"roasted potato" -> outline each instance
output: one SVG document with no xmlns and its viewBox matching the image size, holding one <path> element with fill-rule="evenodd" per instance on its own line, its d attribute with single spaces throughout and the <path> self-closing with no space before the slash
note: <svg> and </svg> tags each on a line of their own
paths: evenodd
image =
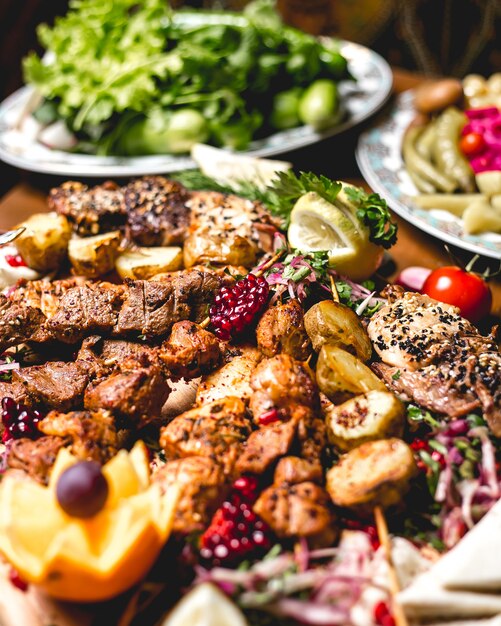
<svg viewBox="0 0 501 626">
<path fill-rule="evenodd" d="M 354 311 L 348 307 L 332 300 L 326 300 L 313 305 L 304 316 L 304 324 L 315 351 L 319 352 L 323 345 L 327 343 L 335 345 L 355 355 L 364 362 L 368 360 L 372 353 L 372 346 L 369 338 L 358 317 Z"/>
<path fill-rule="evenodd" d="M 341 507 L 354 509 L 361 514 L 371 514 L 374 507 L 378 505 L 387 508 L 399 504 L 417 470 L 412 450 L 404 441 L 396 438 L 391 438 L 364 443 L 341 457 L 338 464 L 332 467 L 327 473 L 326 478 L 328 491 L 334 504 Z"/>
<path fill-rule="evenodd" d="M 386 386 L 360 359 L 335 345 L 325 343 L 320 350 L 316 371 L 316 378 L 319 389 L 333 402 L 341 402 L 353 396 L 368 392 L 373 390 L 386 391 Z"/>
<path fill-rule="evenodd" d="M 210 263 L 218 265 L 241 265 L 247 268 L 252 268 L 256 262 L 256 249 L 251 241 L 238 235 L 230 235 L 227 233 L 219 234 L 207 232 L 196 232 L 191 235 L 185 240 L 184 247 L 184 265 L 188 268 L 198 264 L 203 264 Z"/>
<path fill-rule="evenodd" d="M 23 222 L 17 225 L 16 228 L 24 227 L 25 231 L 15 240 L 15 246 L 29 267 L 42 272 L 58 268 L 60 264 L 66 256 L 68 244 L 71 236 L 71 226 L 66 218 L 53 212 L 48 213 L 36 213 Z"/>
<path fill-rule="evenodd" d="M 95 236 L 82 238 L 76 237 L 70 240 L 68 246 L 68 255 L 74 271 L 77 274 L 91 278 L 95 278 L 103 275 L 114 269 L 116 259 L 120 252 L 120 246 L 122 239 L 122 235 L 120 231 L 112 231 L 114 232 L 100 234 Z"/>
<path fill-rule="evenodd" d="M 374 390 L 351 399 L 340 405 L 333 405 L 322 393 L 321 404 L 321 410 L 326 422 L 328 438 L 339 451 L 346 452 L 368 441 L 403 435 L 405 409 L 403 403 L 391 392 Z"/>
<path fill-rule="evenodd" d="M 115 266 L 117 271 L 121 278 L 144 279 L 148 279 L 156 275 L 166 272 L 179 270 L 183 268 L 183 252 L 181 247 L 142 247 L 135 250 L 126 251 L 117 258 Z"/>
</svg>

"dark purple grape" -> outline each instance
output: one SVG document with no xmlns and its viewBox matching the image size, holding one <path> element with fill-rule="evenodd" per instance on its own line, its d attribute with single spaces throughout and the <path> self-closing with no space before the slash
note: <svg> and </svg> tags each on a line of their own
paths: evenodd
<svg viewBox="0 0 501 626">
<path fill-rule="evenodd" d="M 57 499 L 62 509 L 69 515 L 84 518 L 91 517 L 100 511 L 104 505 L 107 498 L 109 489 L 106 479 L 101 470 L 101 466 L 96 461 L 81 461 L 66 469 L 59 477 L 56 488 Z"/>
</svg>

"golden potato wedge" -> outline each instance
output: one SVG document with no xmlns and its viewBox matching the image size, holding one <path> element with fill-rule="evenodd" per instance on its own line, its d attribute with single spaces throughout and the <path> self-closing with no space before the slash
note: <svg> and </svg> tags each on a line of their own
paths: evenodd
<svg viewBox="0 0 501 626">
<path fill-rule="evenodd" d="M 409 487 L 410 481 L 417 471 L 412 450 L 405 442 L 397 438 L 369 441 L 342 456 L 337 464 L 328 471 L 326 477 L 328 491 L 334 504 L 341 507 L 353 509 L 362 514 L 371 514 L 373 509 L 377 505 L 387 508 L 399 504 Z"/>
<path fill-rule="evenodd" d="M 372 345 L 367 333 L 355 312 L 347 306 L 332 300 L 326 300 L 313 305 L 306 313 L 304 317 L 304 324 L 313 346 L 314 350 L 318 352 L 324 344 L 328 343 L 336 345 L 345 350 L 354 354 L 364 362 L 368 360 L 372 353 Z"/>
<path fill-rule="evenodd" d="M 331 401 L 336 403 L 344 401 L 355 395 L 366 393 L 373 390 L 386 391 L 387 389 L 383 382 L 359 359 L 355 356 L 335 345 L 325 343 L 320 350 L 316 371 L 316 378 L 319 388 Z"/>
<path fill-rule="evenodd" d="M 42 272 L 58 268 L 60 264 L 66 256 L 68 244 L 71 236 L 71 227 L 66 217 L 53 212 L 48 213 L 36 213 L 23 222 L 17 225 L 16 228 L 24 227 L 25 231 L 15 240 L 15 246 L 29 267 Z"/>
<path fill-rule="evenodd" d="M 183 252 L 181 247 L 171 246 L 173 247 L 142 247 L 135 250 L 127 251 L 120 255 L 116 261 L 116 269 L 121 278 L 143 279 L 145 280 L 162 273 L 179 270 L 183 268 Z"/>
<path fill-rule="evenodd" d="M 252 268 L 256 262 L 256 248 L 249 239 L 236 235 L 231 235 L 227 233 L 220 234 L 207 232 L 195 232 L 186 239 L 184 245 L 184 263 L 187 268 L 199 264 L 231 265 L 236 266 L 240 265 L 246 268 Z"/>
<path fill-rule="evenodd" d="M 73 268 L 76 274 L 92 278 L 104 275 L 114 269 L 115 265 L 115 261 L 120 252 L 120 246 L 122 239 L 122 234 L 119 230 L 114 232 L 100 234 L 95 236 L 81 238 L 77 237 L 70 240 L 68 246 L 68 255 Z"/>
<path fill-rule="evenodd" d="M 393 393 L 386 391 L 373 390 L 353 398 L 340 405 L 335 405 L 322 395 L 321 404 L 321 410 L 326 422 L 328 438 L 339 451 L 346 452 L 368 441 L 376 440 L 394 436 L 403 436 L 405 408 L 403 404 Z"/>
</svg>

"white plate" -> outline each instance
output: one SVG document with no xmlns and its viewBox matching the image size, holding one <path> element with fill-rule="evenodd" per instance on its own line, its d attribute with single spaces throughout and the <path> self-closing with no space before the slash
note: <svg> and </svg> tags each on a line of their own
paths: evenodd
<svg viewBox="0 0 501 626">
<path fill-rule="evenodd" d="M 469 235 L 464 232 L 461 219 L 448 212 L 436 209 L 424 210 L 413 204 L 412 198 L 419 193 L 408 176 L 401 154 L 401 145 L 404 132 L 415 114 L 412 103 L 413 93 L 409 91 L 397 97 L 391 109 L 376 120 L 374 125 L 360 136 L 356 152 L 357 162 L 364 177 L 373 190 L 385 198 L 391 208 L 403 218 L 422 230 L 448 243 L 475 253 L 497 259 L 501 259 L 501 234 L 485 233 L 477 235 Z"/>
<path fill-rule="evenodd" d="M 33 91 L 31 87 L 24 87 L 9 96 L 0 106 L 0 159 L 12 165 L 31 171 L 61 175 L 95 177 L 128 176 L 165 173 L 196 167 L 194 162 L 187 156 L 164 155 L 136 157 L 107 157 L 79 154 L 49 149 L 30 136 L 29 130 L 21 132 L 15 128 L 17 121 Z M 392 86 L 392 75 L 390 67 L 382 57 L 366 47 L 350 42 L 340 41 L 340 51 L 348 61 L 350 71 L 358 82 L 342 81 L 339 86 L 340 99 L 346 111 L 345 121 L 321 134 L 306 126 L 276 133 L 266 138 L 252 142 L 246 153 L 253 156 L 269 157 L 307 146 L 356 126 L 380 109 L 390 95 Z M 216 14 L 211 18 L 217 21 L 220 17 Z"/>
</svg>

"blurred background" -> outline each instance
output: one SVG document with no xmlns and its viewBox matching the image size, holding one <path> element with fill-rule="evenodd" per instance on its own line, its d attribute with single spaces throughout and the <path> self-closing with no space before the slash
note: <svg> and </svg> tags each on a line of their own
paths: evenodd
<svg viewBox="0 0 501 626">
<path fill-rule="evenodd" d="M 428 75 L 450 75 L 460 77 L 472 72 L 488 75 L 501 69 L 501 0 L 277 0 L 277 6 L 287 22 L 310 33 L 337 36 L 366 45 L 383 55 L 391 65 Z M 32 49 L 39 50 L 36 33 L 36 26 L 43 22 L 52 23 L 57 16 L 66 13 L 69 0 L 0 0 L 0 95 L 2 100 L 22 85 L 21 59 Z M 177 7 L 186 5 L 207 8 L 241 9 L 246 4 L 245 0 L 192 0 L 187 2 L 172 0 L 172 6 Z M 18 181 L 19 172 L 0 164 L 0 194 Z"/>
</svg>

